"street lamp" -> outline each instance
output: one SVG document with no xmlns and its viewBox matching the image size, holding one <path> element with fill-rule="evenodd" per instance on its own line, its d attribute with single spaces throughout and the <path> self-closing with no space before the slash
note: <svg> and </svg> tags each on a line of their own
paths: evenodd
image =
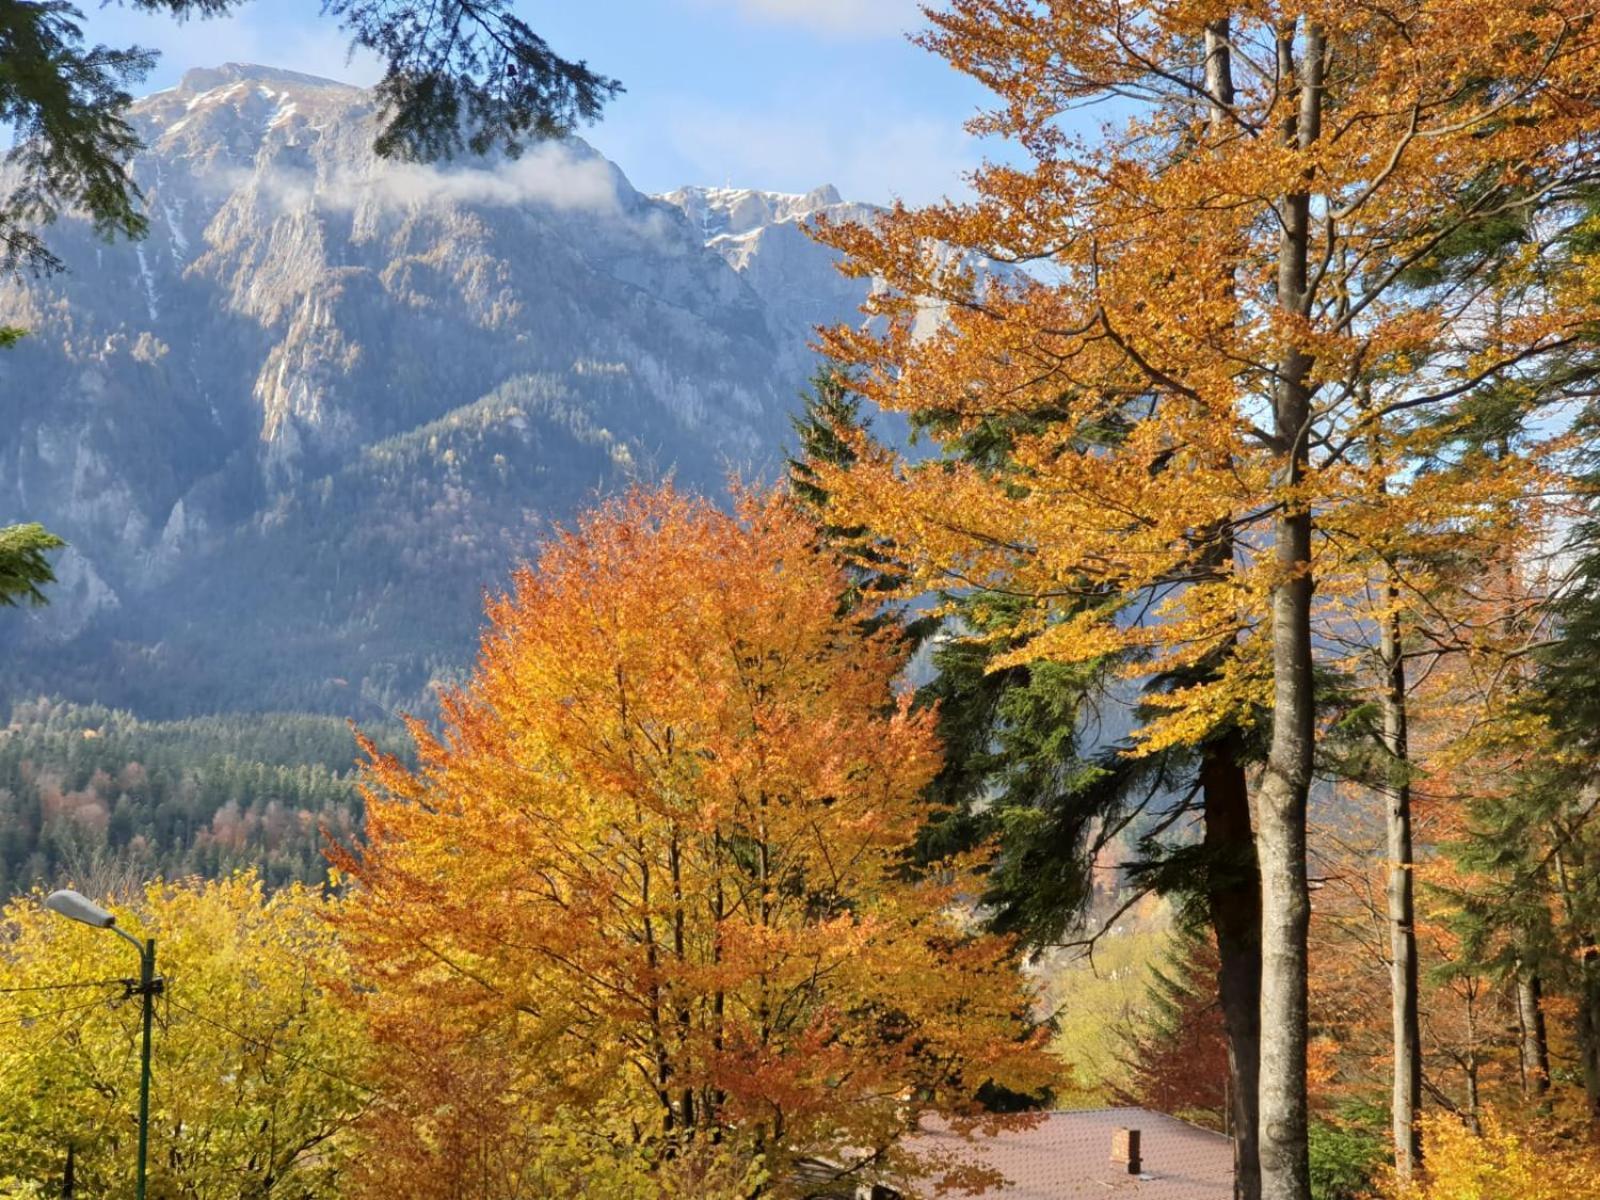
<svg viewBox="0 0 1600 1200">
<path fill-rule="evenodd" d="M 114 915 L 74 890 L 56 890 L 44 900 L 45 908 L 70 919 L 97 928 L 110 930 L 133 945 L 140 955 L 140 977 L 137 987 L 127 981 L 128 995 L 142 996 L 142 1034 L 136 1187 L 136 1200 L 145 1200 L 148 1129 L 149 1094 L 151 1073 L 151 1040 L 154 998 L 163 991 L 163 980 L 155 975 L 155 939 L 149 939 L 142 943 L 130 934 L 116 926 Z"/>
</svg>

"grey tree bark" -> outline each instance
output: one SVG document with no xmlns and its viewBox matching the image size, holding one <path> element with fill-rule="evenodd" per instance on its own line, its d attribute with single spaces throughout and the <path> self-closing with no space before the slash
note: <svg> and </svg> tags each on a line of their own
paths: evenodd
<svg viewBox="0 0 1600 1200">
<path fill-rule="evenodd" d="M 1382 790 L 1385 799 L 1388 861 L 1387 910 L 1391 949 L 1392 1055 L 1392 1133 L 1397 1177 L 1409 1181 L 1421 1163 L 1422 1147 L 1418 1119 L 1421 1102 L 1421 1058 L 1417 945 L 1415 932 L 1414 871 L 1406 677 L 1398 588 L 1392 577 L 1386 583 L 1387 610 L 1380 630 L 1380 656 L 1385 677 L 1382 707 L 1386 777 Z"/>
<path fill-rule="evenodd" d="M 1259 1066 L 1261 950 L 1261 896 L 1241 738 L 1235 730 L 1203 747 L 1200 774 L 1204 812 L 1204 841 L 1213 869 L 1207 896 L 1211 924 L 1219 952 L 1218 992 L 1227 1041 L 1234 1162 L 1234 1193 L 1236 1200 L 1259 1200 Z M 1206 93 L 1210 102 L 1210 126 L 1213 137 L 1222 137 L 1230 128 L 1229 114 L 1235 102 L 1229 19 L 1222 18 L 1207 25 L 1204 41 Z M 1231 532 L 1225 527 L 1208 532 L 1209 568 L 1219 571 L 1232 570 L 1234 549 Z"/>
<path fill-rule="evenodd" d="M 1262 969 L 1260 1079 L 1260 1160 L 1263 1200 L 1307 1200 L 1309 1194 L 1307 1067 L 1309 901 L 1306 854 L 1306 809 L 1314 762 L 1314 719 L 1311 556 L 1313 523 L 1310 508 L 1292 497 L 1309 469 L 1308 445 L 1312 413 L 1311 356 L 1293 343 L 1280 356 L 1274 398 L 1273 429 L 1280 461 L 1275 481 L 1285 494 L 1273 521 L 1274 581 L 1270 600 L 1273 676 L 1273 729 L 1267 763 L 1258 797 L 1257 847 L 1262 883 Z M 1292 89 L 1296 100 L 1280 131 L 1286 145 L 1307 150 L 1320 137 L 1326 45 L 1322 30 L 1313 23 L 1306 26 L 1296 64 L 1296 25 L 1291 22 L 1279 31 L 1276 65 L 1281 86 Z M 1285 195 L 1279 203 L 1277 302 L 1286 312 L 1303 319 L 1310 308 L 1310 178 L 1302 190 Z"/>
<path fill-rule="evenodd" d="M 1543 1096 L 1550 1088 L 1550 1073 L 1546 1025 L 1542 1004 L 1542 987 L 1538 973 L 1532 967 L 1519 967 L 1516 983 L 1516 994 L 1521 1035 L 1519 1049 L 1524 1094 L 1533 1097 Z"/>
<path fill-rule="evenodd" d="M 1467 1048 L 1463 1063 L 1467 1089 L 1467 1107 L 1466 1120 L 1469 1130 L 1475 1135 L 1481 1134 L 1481 1098 L 1480 1093 L 1477 1016 L 1474 990 L 1469 990 L 1466 1001 Z"/>
<path fill-rule="evenodd" d="M 1252 837 L 1246 778 L 1237 734 L 1231 734 L 1205 749 L 1200 772 L 1204 807 L 1204 841 L 1214 872 L 1207 895 L 1210 919 L 1219 950 L 1219 1000 L 1227 1039 L 1236 1200 L 1259 1200 L 1261 1189 L 1259 1161 L 1259 1071 L 1261 972 L 1261 937 L 1260 880 Z"/>
</svg>

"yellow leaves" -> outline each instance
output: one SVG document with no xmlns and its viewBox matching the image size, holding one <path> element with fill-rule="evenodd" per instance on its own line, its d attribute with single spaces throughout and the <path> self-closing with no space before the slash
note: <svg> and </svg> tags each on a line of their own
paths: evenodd
<svg viewBox="0 0 1600 1200">
<path fill-rule="evenodd" d="M 1086 662 L 1119 653 L 1131 645 L 1128 631 L 1118 627 L 1113 614 L 1091 611 L 1075 614 L 1064 621 L 1048 626 L 1024 646 L 1008 654 L 996 656 L 989 665 L 988 670 L 994 672 L 1035 661 Z"/>
<path fill-rule="evenodd" d="M 1241 651 L 1225 659 L 1217 674 L 1203 682 L 1147 695 L 1146 702 L 1154 709 L 1167 710 L 1137 731 L 1133 754 L 1143 756 L 1178 746 L 1198 745 L 1229 727 L 1248 729 L 1255 725 L 1258 714 L 1271 706 L 1271 679 L 1263 642 L 1257 638 L 1245 644 Z"/>
<path fill-rule="evenodd" d="M 1423 1117 L 1426 1175 L 1421 1182 L 1410 1185 L 1390 1180 L 1383 1193 L 1392 1200 L 1564 1200 L 1600 1192 L 1600 1156 L 1584 1140 L 1570 1139 L 1534 1120 L 1519 1127 L 1491 1109 L 1483 1114 L 1481 1134 L 1474 1134 L 1457 1118 L 1439 1113 Z"/>
<path fill-rule="evenodd" d="M 271 1180 L 309 1198 L 333 1197 L 340 1169 L 353 1151 L 345 1128 L 369 1097 L 358 1081 L 366 1051 L 353 1023 L 323 986 L 326 977 L 341 974 L 342 956 L 324 919 L 327 906 L 314 891 L 295 885 L 267 895 L 256 875 L 244 874 L 223 880 L 152 883 L 136 896 L 105 899 L 129 932 L 155 937 L 166 989 L 154 1045 L 151 1145 L 151 1194 L 203 1194 L 254 1189 Z M 0 1125 L 0 1182 L 13 1170 L 37 1179 L 60 1179 L 60 1156 L 68 1142 L 76 1147 L 77 1185 L 90 1195 L 131 1195 L 130 1135 L 138 1077 L 139 1008 L 114 980 L 138 974 L 134 950 L 114 935 L 71 923 L 43 910 L 35 894 L 7 905 L 0 954 L 0 988 L 52 989 L 0 995 L 0 1108 L 18 1119 Z"/>
<path fill-rule="evenodd" d="M 1462 420 L 1446 419 L 1459 398 L 1522 386 L 1576 329 L 1600 322 L 1600 292 L 1591 263 L 1561 264 L 1541 227 L 1468 288 L 1442 282 L 1448 248 L 1487 215 L 1516 223 L 1516 196 L 1484 192 L 1484 183 L 1517 163 L 1517 179 L 1552 178 L 1590 162 L 1600 111 L 1573 101 L 1600 69 L 1600 49 L 1564 33 L 1577 7 L 1437 0 L 1410 6 L 1404 26 L 1334 2 L 1259 10 L 1162 0 L 1128 6 L 961 0 L 934 14 L 927 44 L 995 93 L 983 130 L 1012 140 L 1016 155 L 973 176 L 973 201 L 896 211 L 871 228 L 824 226 L 820 236 L 845 254 L 850 271 L 888 282 L 870 309 L 888 320 L 824 331 L 823 343 L 870 401 L 892 411 L 939 414 L 947 448 L 978 432 L 1004 438 L 1003 469 L 940 462 L 905 465 L 858 442 L 858 463 L 821 473 L 840 524 L 859 526 L 905 570 L 905 591 L 1000 588 L 1036 599 L 1013 633 L 1037 635 L 1011 662 L 1137 653 L 1154 669 L 1192 666 L 1234 637 L 1246 657 L 1273 589 L 1310 573 L 1324 642 L 1340 644 L 1374 618 L 1372 579 L 1394 568 L 1411 603 L 1437 589 L 1436 564 L 1539 536 L 1542 477 L 1531 455 L 1461 455 Z M 1285 144 L 1280 125 L 1300 97 L 1252 71 L 1235 70 L 1232 106 L 1208 111 L 1176 78 L 1188 69 L 1207 21 L 1227 16 L 1235 48 L 1319 21 L 1341 66 L 1326 86 L 1336 125 L 1311 145 Z M 1150 744 L 1175 744 L 1248 711 L 1262 692 L 1258 673 L 1241 668 L 1225 682 L 1175 691 Z M 1284 196 L 1309 193 L 1306 296 L 1282 294 Z M 1312 562 L 1274 573 L 1271 525 L 1284 507 L 1311 512 L 1317 530 Z M 1275 430 L 1276 392 L 1290 358 L 1308 363 L 1312 418 L 1304 429 Z M 954 250 L 1039 265 L 981 286 L 940 272 Z M 1115 95 L 1118 117 L 1095 136 L 1072 140 L 1058 122 L 1066 108 Z M 1221 577 L 1232 580 L 1225 599 L 1186 596 Z M 951 303 L 937 328 L 917 319 L 928 302 Z M 1511 81 L 1508 90 L 1467 85 L 1485 78 Z"/>
</svg>

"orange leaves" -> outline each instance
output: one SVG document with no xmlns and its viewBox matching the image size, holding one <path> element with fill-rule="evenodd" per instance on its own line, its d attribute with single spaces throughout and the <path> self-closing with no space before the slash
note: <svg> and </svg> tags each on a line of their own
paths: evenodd
<svg viewBox="0 0 1600 1200">
<path fill-rule="evenodd" d="M 1546 202 L 1551 191 L 1594 170 L 1600 46 L 1572 33 L 1590 18 L 1584 5 L 1425 0 L 1398 16 L 1331 2 L 1239 6 L 1175 0 L 1122 4 L 955 0 L 934 12 L 923 43 L 992 90 L 995 106 L 975 126 L 1014 143 L 1010 161 L 975 173 L 972 201 L 894 210 L 873 225 L 824 225 L 820 237 L 846 254 L 848 271 L 884 280 L 868 309 L 880 322 L 824 331 L 823 342 L 864 396 L 888 410 L 936 415 L 947 447 L 981 430 L 1005 430 L 1003 469 L 934 462 L 908 466 L 861 446 L 851 469 L 821 472 L 838 519 L 895 548 L 911 589 L 1000 587 L 1038 599 L 1025 619 L 1037 657 L 1075 661 L 1122 650 L 1150 655 L 1153 669 L 1183 665 L 1232 638 L 1250 640 L 1276 580 L 1269 565 L 1272 523 L 1286 508 L 1311 511 L 1319 618 L 1335 640 L 1364 620 L 1374 562 L 1400 563 L 1408 588 L 1425 594 L 1435 582 L 1418 563 L 1481 549 L 1537 526 L 1525 504 L 1544 479 L 1528 457 L 1449 459 L 1458 401 L 1522 388 L 1528 408 L 1552 401 L 1533 381 L 1600 312 L 1592 262 L 1548 252 L 1584 215 Z M 1300 97 L 1277 63 L 1281 30 L 1291 57 L 1304 53 L 1314 23 L 1329 47 L 1325 129 L 1311 140 L 1282 136 Z M 1193 706 L 1172 716 L 1153 741 L 1200 736 L 1259 695 L 1259 675 L 1241 663 L 1233 686 L 1173 693 Z M 1311 412 L 1304 428 L 1276 429 L 1278 394 L 1289 361 L 1306 363 Z M 1300 277 L 1281 274 L 1286 197 L 1304 192 L 1309 224 Z M 1227 97 L 1207 93 L 1200 79 L 1208 24 L 1226 21 Z M 984 280 L 947 271 L 956 251 L 1022 267 Z M 1089 136 L 1074 109 L 1111 100 L 1114 117 Z M 1452 246 L 1517 235 L 1452 268 Z"/>
<path fill-rule="evenodd" d="M 939 765 L 929 713 L 913 713 L 895 685 L 905 654 L 893 627 L 874 632 L 839 610 L 848 581 L 840 561 L 816 546 L 814 531 L 783 499 L 746 494 L 735 517 L 670 491 L 635 493 L 598 510 L 546 545 L 536 567 L 517 572 L 513 593 L 492 601 L 478 669 L 468 686 L 446 698 L 444 735 L 422 741 L 421 769 L 375 759 L 366 772 L 371 845 L 343 865 L 358 884 L 342 922 L 359 965 L 382 988 L 372 1005 L 375 1033 L 399 1047 L 439 1042 L 444 1064 L 418 1086 L 418 1111 L 454 1111 L 461 1086 L 490 1087 L 529 1130 L 579 1103 L 613 1115 L 601 1134 L 618 1146 L 657 1146 L 665 1155 L 714 1132 L 727 1154 L 751 1164 L 759 1152 L 776 1179 L 792 1158 L 888 1149 L 918 1103 L 960 1109 L 987 1078 L 1035 1088 L 1051 1069 L 1020 1023 L 1029 1005 L 1007 942 L 964 928 L 958 905 L 980 887 L 969 866 L 951 862 L 926 879 L 906 869 L 905 852 L 926 812 L 920 793 Z M 493 1081 L 471 1063 L 487 1053 L 498 1063 Z"/>
</svg>

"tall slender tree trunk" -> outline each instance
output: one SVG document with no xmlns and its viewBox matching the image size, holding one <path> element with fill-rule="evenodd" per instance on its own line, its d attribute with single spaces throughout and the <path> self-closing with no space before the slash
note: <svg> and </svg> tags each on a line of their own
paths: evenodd
<svg viewBox="0 0 1600 1200">
<path fill-rule="evenodd" d="M 1585 1092 L 1587 1111 L 1591 1120 L 1600 1120 L 1600 979 L 1596 976 L 1600 968 L 1600 957 L 1593 949 L 1584 952 L 1580 967 L 1580 983 L 1576 1024 L 1576 1032 Z"/>
<path fill-rule="evenodd" d="M 1391 952 L 1392 1054 L 1392 1130 L 1396 1172 L 1401 1180 L 1410 1180 L 1421 1161 L 1422 1147 L 1418 1120 L 1421 1102 L 1421 1063 L 1418 956 L 1415 930 L 1414 871 L 1406 677 L 1398 587 L 1391 573 L 1386 585 L 1387 607 L 1380 630 L 1380 654 L 1385 678 L 1382 701 L 1383 740 L 1387 756 L 1383 793 L 1385 797 L 1388 865 L 1387 907 Z"/>
<path fill-rule="evenodd" d="M 1520 1062 L 1522 1073 L 1524 1094 L 1533 1097 L 1543 1096 L 1549 1090 L 1550 1078 L 1547 1033 L 1542 1004 L 1542 987 L 1537 971 L 1529 967 L 1519 968 L 1516 983 L 1516 993 L 1520 1029 Z"/>
<path fill-rule="evenodd" d="M 1478 1046 L 1478 1030 L 1475 997 L 1475 984 L 1470 984 L 1466 1000 L 1466 1021 L 1468 1042 L 1464 1063 L 1467 1091 L 1467 1126 L 1474 1135 L 1481 1134 L 1481 1106 Z"/>
<path fill-rule="evenodd" d="M 1385 802 L 1387 872 L 1386 915 L 1390 938 L 1392 1073 L 1391 1127 L 1396 1173 L 1401 1181 L 1411 1180 L 1421 1163 L 1422 1149 L 1419 1119 L 1422 1094 L 1418 956 L 1415 929 L 1415 877 L 1409 749 L 1408 694 L 1398 572 L 1392 562 L 1384 562 L 1383 609 L 1379 625 L 1381 737 L 1385 758 L 1379 791 Z M 1363 406 L 1371 420 L 1370 455 L 1373 467 L 1380 472 L 1379 491 L 1387 492 L 1382 421 L 1371 415 L 1370 391 L 1363 386 Z"/>
<path fill-rule="evenodd" d="M 713 861 L 716 880 L 712 898 L 713 925 L 711 959 L 713 968 L 720 968 L 723 961 L 723 923 L 726 913 L 723 842 L 721 832 L 713 834 Z M 724 990 L 718 985 L 712 997 L 712 1048 L 719 1059 L 725 1047 L 725 1030 L 726 1002 Z M 722 1139 L 720 1115 L 726 1098 L 723 1091 L 708 1081 L 706 1086 L 707 1098 L 704 1106 L 714 1145 Z"/>
<path fill-rule="evenodd" d="M 1261 960 L 1260 877 L 1256 865 L 1241 740 L 1236 731 L 1206 747 L 1200 770 L 1204 808 L 1204 838 L 1212 873 L 1207 896 L 1211 923 L 1219 951 L 1219 997 L 1227 1041 L 1230 1082 L 1230 1120 L 1234 1140 L 1235 1200 L 1258 1200 L 1261 1193 L 1258 1134 Z"/>
<path fill-rule="evenodd" d="M 1574 928 L 1579 944 L 1584 947 L 1579 960 L 1579 983 L 1575 1030 L 1585 1091 L 1587 1110 L 1591 1120 L 1600 1120 L 1600 951 L 1595 950 L 1596 942 L 1594 934 L 1579 923 L 1568 867 L 1569 853 L 1574 857 L 1573 867 L 1580 875 L 1586 870 L 1585 855 L 1557 851 L 1553 858 L 1568 923 Z"/>
<path fill-rule="evenodd" d="M 1306 809 L 1314 762 L 1314 692 L 1311 617 L 1313 582 L 1311 575 L 1312 512 L 1296 494 L 1309 469 L 1308 443 L 1311 418 L 1311 356 L 1292 343 L 1280 358 L 1274 398 L 1274 430 L 1281 460 L 1275 479 L 1282 497 L 1274 522 L 1271 628 L 1274 687 L 1272 738 L 1258 800 L 1257 846 L 1262 882 L 1262 961 L 1260 1090 L 1262 1200 L 1306 1200 L 1309 1195 L 1307 1068 L 1309 899 L 1306 854 Z M 1277 72 L 1285 88 L 1295 88 L 1295 103 L 1282 127 L 1285 145 L 1307 149 L 1320 137 L 1325 41 L 1319 26 L 1307 25 L 1300 64 L 1295 63 L 1296 30 L 1293 22 L 1279 31 Z M 1309 307 L 1310 179 L 1305 190 L 1285 196 L 1280 203 L 1280 237 L 1277 288 L 1278 305 L 1295 318 L 1305 318 Z"/>
<path fill-rule="evenodd" d="M 1228 1046 L 1230 1118 L 1234 1151 L 1234 1194 L 1237 1200 L 1259 1200 L 1261 1194 L 1259 1160 L 1259 1092 L 1261 933 L 1260 880 L 1253 837 L 1242 740 L 1237 731 L 1232 731 L 1203 748 L 1200 776 L 1204 809 L 1205 845 L 1212 868 L 1207 897 L 1211 923 L 1219 953 L 1218 991 Z M 1225 16 L 1207 25 L 1204 36 L 1205 86 L 1210 105 L 1209 124 L 1212 137 L 1219 141 L 1229 133 L 1236 96 L 1231 65 L 1230 20 Z M 1211 570 L 1232 571 L 1234 547 L 1230 530 L 1223 525 L 1207 539 Z"/>
</svg>

